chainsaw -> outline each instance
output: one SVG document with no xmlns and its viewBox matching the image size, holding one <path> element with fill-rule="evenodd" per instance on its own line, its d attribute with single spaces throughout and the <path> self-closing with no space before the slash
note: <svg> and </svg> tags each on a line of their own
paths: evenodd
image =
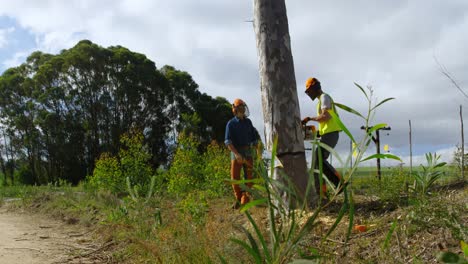
<svg viewBox="0 0 468 264">
<path fill-rule="evenodd" d="M 313 125 L 303 125 L 302 128 L 303 136 L 304 140 L 313 140 L 321 136 L 317 132 L 316 127 Z"/>
</svg>

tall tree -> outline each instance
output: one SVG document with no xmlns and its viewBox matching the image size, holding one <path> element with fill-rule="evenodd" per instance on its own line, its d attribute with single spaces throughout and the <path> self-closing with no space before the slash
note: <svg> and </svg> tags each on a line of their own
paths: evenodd
<svg viewBox="0 0 468 264">
<path fill-rule="evenodd" d="M 164 66 L 161 70 L 169 82 L 169 91 L 166 98 L 166 107 L 165 111 L 169 117 L 172 123 L 171 128 L 171 136 L 174 141 L 177 137 L 177 134 L 188 125 L 193 125 L 193 122 L 189 121 L 188 115 L 193 115 L 195 112 L 201 120 L 197 124 L 196 131 L 203 145 L 208 145 L 212 139 L 220 142 L 224 141 L 224 132 L 226 123 L 232 116 L 230 103 L 224 97 L 218 97 L 214 98 L 205 93 L 201 93 L 198 89 L 198 85 L 187 72 L 180 71 L 171 66 Z M 187 120 L 189 124 L 184 124 Z"/>
<path fill-rule="evenodd" d="M 0 121 L 3 128 L 4 147 L 0 151 L 3 155 L 3 164 L 0 156 L 0 169 L 7 171 L 11 168 L 20 167 L 28 183 L 43 183 L 62 179 L 76 183 L 93 173 L 96 159 L 105 151 L 115 155 L 121 147 L 120 136 L 134 128 L 144 132 L 144 139 L 151 153 L 153 166 L 166 165 L 168 153 L 168 135 L 170 128 L 181 128 L 180 123 L 182 114 L 197 115 L 201 118 L 194 129 L 207 142 L 215 136 L 220 139 L 230 112 L 229 103 L 223 98 L 214 98 L 198 91 L 198 85 L 187 72 L 178 71 L 174 67 L 166 66 L 161 70 L 156 69 L 155 63 L 142 54 L 137 53 L 120 46 L 104 48 L 87 40 L 83 40 L 73 47 L 55 55 L 33 52 L 22 65 L 7 70 L 0 77 Z"/>
<path fill-rule="evenodd" d="M 309 179 L 307 169 L 300 117 L 300 113 L 290 40 L 285 2 L 284 0 L 254 0 L 254 24 L 259 62 L 262 102 L 265 130 L 266 149 L 272 151 L 275 138 L 277 137 L 277 157 L 283 165 L 275 170 L 275 177 L 294 188 L 299 201 L 290 196 L 285 198 L 291 207 L 301 205 L 304 200 Z M 316 195 L 311 191 L 307 196 L 308 202 Z"/>
</svg>

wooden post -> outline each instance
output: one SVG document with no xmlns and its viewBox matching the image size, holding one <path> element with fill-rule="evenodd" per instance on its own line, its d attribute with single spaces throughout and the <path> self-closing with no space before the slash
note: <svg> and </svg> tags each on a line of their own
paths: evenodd
<svg viewBox="0 0 468 264">
<path fill-rule="evenodd" d="M 464 148 L 464 129 L 463 120 L 462 109 L 462 105 L 460 105 L 460 112 L 461 130 L 461 177 L 464 181 L 465 180 L 464 171 L 464 159 L 465 155 Z"/>
<path fill-rule="evenodd" d="M 411 120 L 409 120 L 409 137 L 410 153 L 410 175 L 412 175 L 412 131 Z M 406 190 L 408 193 L 408 184 L 406 174 L 405 175 L 405 182 Z"/>
<path fill-rule="evenodd" d="M 379 129 L 377 129 L 376 132 L 376 143 L 377 153 L 379 156 L 380 152 L 380 136 Z M 381 181 L 381 160 L 378 156 L 377 161 L 377 176 L 379 181 Z"/>
<path fill-rule="evenodd" d="M 291 207 L 302 206 L 304 201 L 307 187 L 309 183 L 300 116 L 299 101 L 296 87 L 296 83 L 286 9 L 285 0 L 254 0 L 254 25 L 259 63 L 260 83 L 265 133 L 266 150 L 272 151 L 275 137 L 278 137 L 277 152 L 277 158 L 282 162 L 282 167 L 277 167 L 273 177 L 288 184 L 282 173 L 287 176 L 300 199 L 296 201 L 290 197 L 283 198 Z M 316 194 L 312 190 L 308 195 L 308 202 L 315 201 Z"/>
<path fill-rule="evenodd" d="M 380 134 L 379 130 L 391 130 L 391 127 L 385 127 L 378 129 L 374 132 L 376 132 L 376 136 L 375 137 L 371 135 L 373 141 L 376 145 L 376 153 L 379 154 L 380 154 Z M 381 161 L 380 157 L 377 157 L 377 177 L 379 180 L 380 182 L 381 178 Z M 361 129 L 368 131 L 373 127 L 367 127 L 361 126 Z"/>
</svg>

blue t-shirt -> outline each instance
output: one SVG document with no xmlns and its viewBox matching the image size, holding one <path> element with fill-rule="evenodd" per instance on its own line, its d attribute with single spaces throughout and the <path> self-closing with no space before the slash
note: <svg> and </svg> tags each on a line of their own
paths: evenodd
<svg viewBox="0 0 468 264">
<path fill-rule="evenodd" d="M 246 118 L 242 119 L 236 118 L 238 117 L 234 117 L 230 120 L 229 120 L 226 126 L 225 137 L 225 145 L 232 144 L 237 148 L 243 146 L 256 145 L 257 141 L 256 131 L 250 119 Z"/>
</svg>

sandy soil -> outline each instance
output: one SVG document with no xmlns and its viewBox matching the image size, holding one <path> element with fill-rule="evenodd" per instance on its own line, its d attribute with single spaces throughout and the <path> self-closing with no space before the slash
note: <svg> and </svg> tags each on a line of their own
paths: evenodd
<svg viewBox="0 0 468 264">
<path fill-rule="evenodd" d="M 95 257 L 103 246 L 97 243 L 92 240 L 92 232 L 79 225 L 74 225 L 48 219 L 42 216 L 34 215 L 29 215 L 25 213 L 9 212 L 5 208 L 0 208 L 0 264 L 25 264 L 36 263 L 40 264 L 57 263 L 107 263 L 101 258 Z"/>
</svg>

